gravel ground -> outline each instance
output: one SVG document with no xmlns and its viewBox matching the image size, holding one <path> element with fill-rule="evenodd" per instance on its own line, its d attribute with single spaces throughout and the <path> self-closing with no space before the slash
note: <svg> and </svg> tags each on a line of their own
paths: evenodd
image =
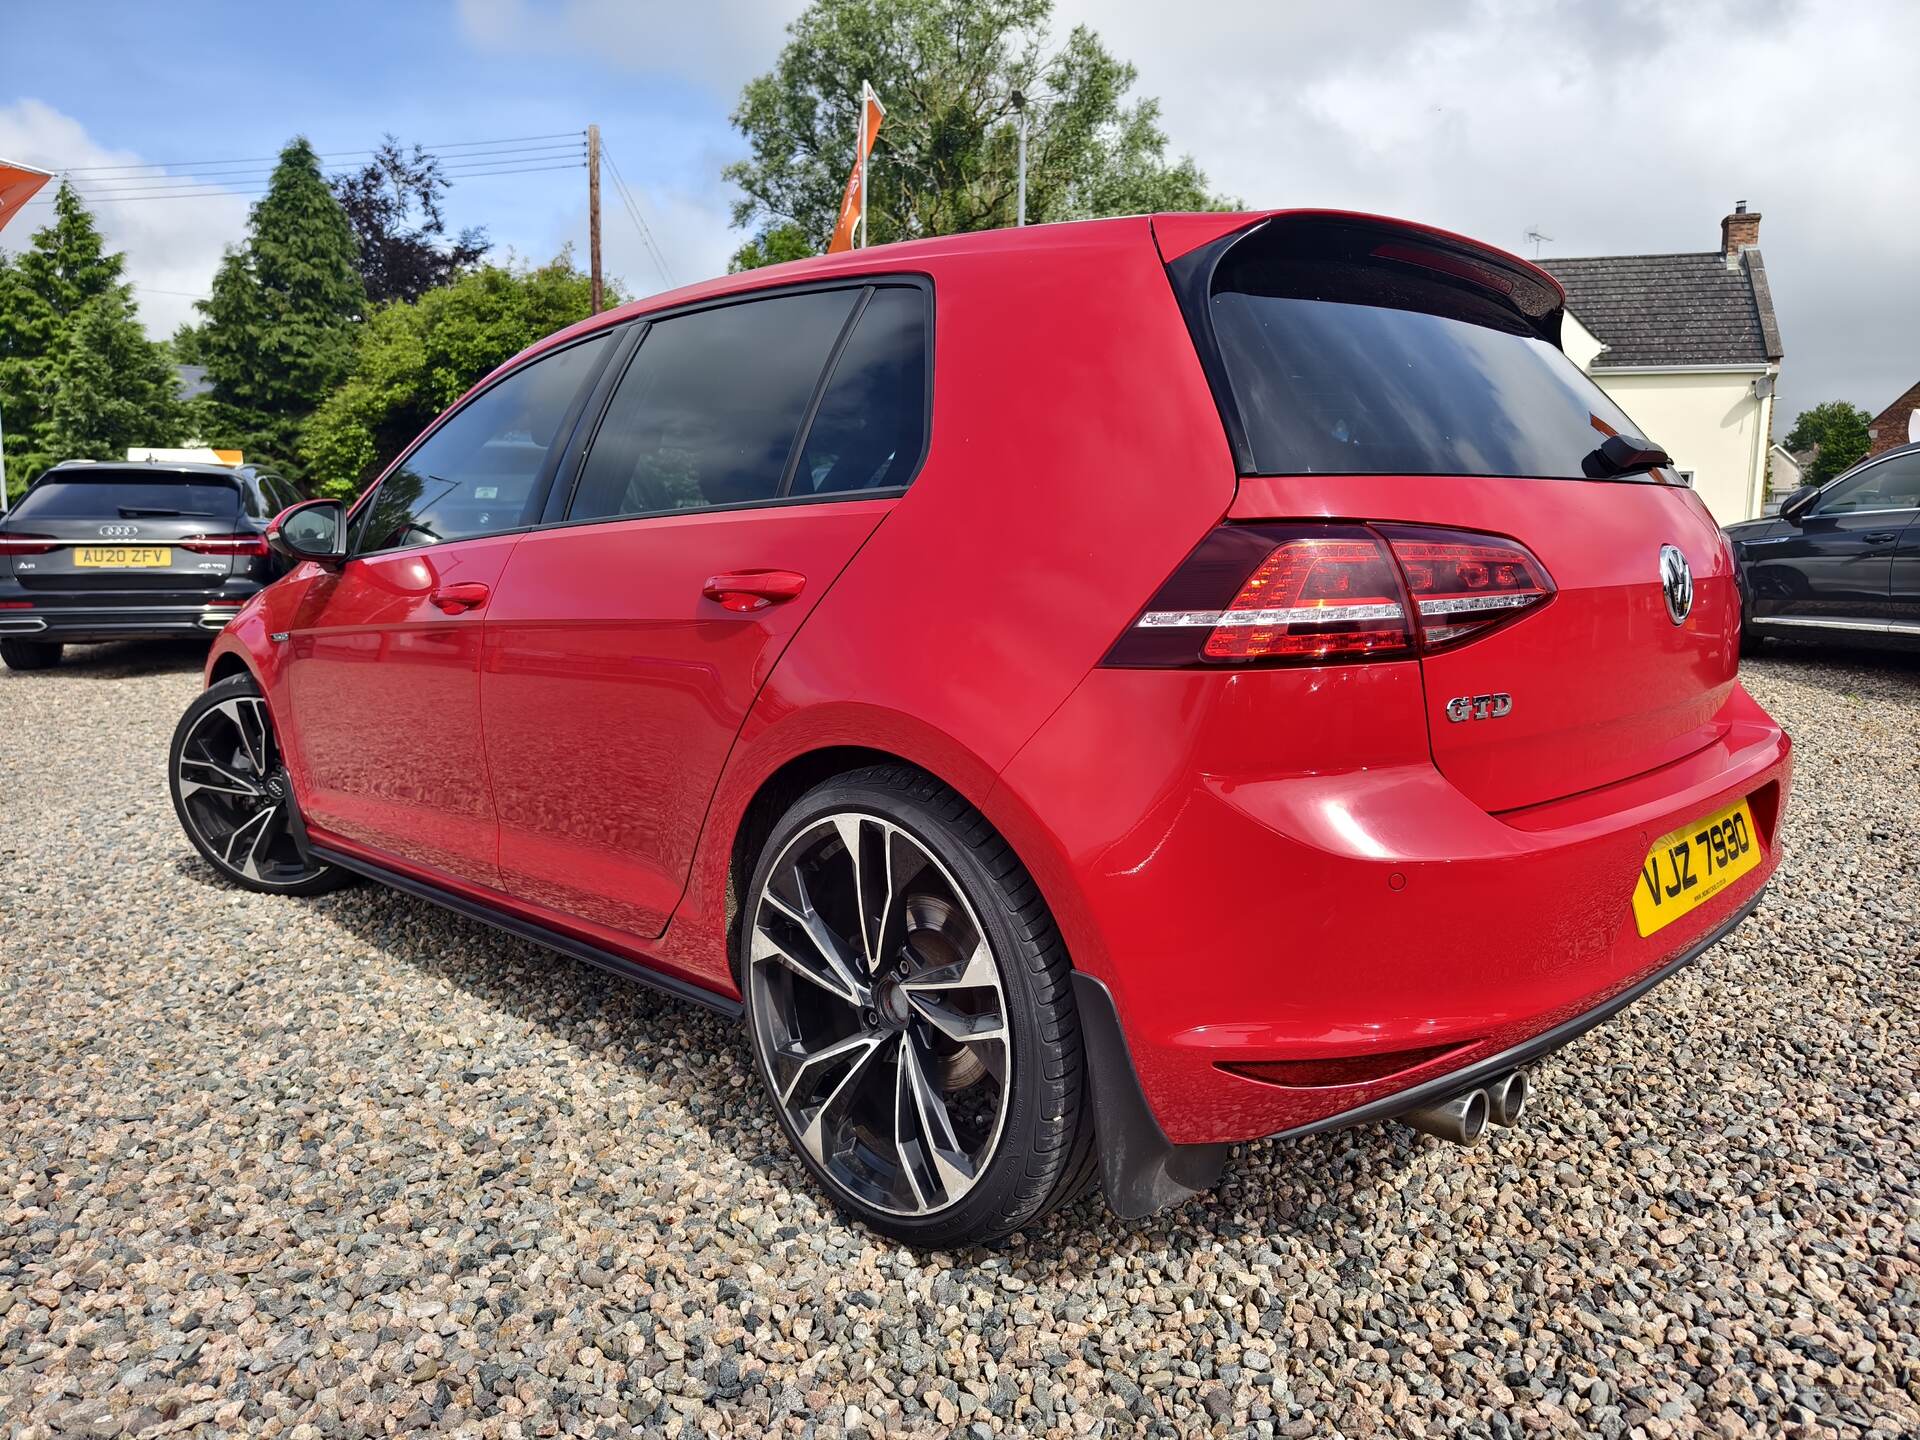
<svg viewBox="0 0 1920 1440">
<path fill-rule="evenodd" d="M 168 733 L 199 682 L 193 653 L 119 645 L 72 652 L 63 670 L 0 680 L 0 1435 L 255 1435 L 992 1434 L 1914 1434 L 1920 1431 L 1919 1077 L 1920 661 L 1777 653 L 1750 666 L 1748 681 L 1801 747 L 1787 863 L 1766 904 L 1731 943 L 1542 1069 L 1531 1124 L 1465 1151 L 1389 1126 L 1244 1152 L 1220 1191 L 1138 1225 L 1116 1222 L 1093 1197 L 997 1251 L 919 1256 L 844 1224 L 815 1197 L 768 1116 L 736 1032 L 721 1021 L 396 894 L 366 886 L 308 902 L 247 895 L 216 882 L 180 835 L 161 786 Z"/>
</svg>

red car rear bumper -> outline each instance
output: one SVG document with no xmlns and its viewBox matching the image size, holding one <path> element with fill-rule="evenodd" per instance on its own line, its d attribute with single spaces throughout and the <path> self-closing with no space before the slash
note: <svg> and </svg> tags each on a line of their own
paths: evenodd
<svg viewBox="0 0 1920 1440">
<path fill-rule="evenodd" d="M 1736 686 L 1719 718 L 1719 739 L 1686 759 L 1632 779 L 1522 811 L 1493 816 L 1473 805 L 1419 752 L 1350 768 L 1290 769 L 1283 694 L 1234 692 L 1329 682 L 1291 671 L 1236 678 L 1096 671 L 1004 775 L 1005 800 L 1051 818 L 1066 855 L 1039 866 L 1081 970 L 1109 994 L 1139 1092 L 1166 1142 L 1193 1147 L 1330 1128 L 1435 1098 L 1431 1090 L 1543 1035 L 1612 1013 L 1609 1002 L 1702 950 L 1755 900 L 1777 864 L 1776 839 L 1791 780 L 1791 740 Z M 1760 865 L 1699 909 L 1643 939 L 1630 900 L 1652 841 L 1743 797 L 1750 801 L 1763 853 Z M 1395 690 L 1379 665 L 1357 676 L 1348 745 L 1355 754 L 1394 755 L 1381 736 L 1406 733 Z M 1221 1067 L 1282 1061 L 1280 1072 L 1308 1083 L 1272 1083 Z M 1108 816 L 1148 817 L 1120 833 L 1102 829 Z M 1310 734 L 1302 752 L 1341 753 Z M 1250 753 L 1271 757 L 1264 772 L 1240 762 Z M 1083 771 L 1079 756 L 1100 756 L 1098 776 Z"/>
</svg>

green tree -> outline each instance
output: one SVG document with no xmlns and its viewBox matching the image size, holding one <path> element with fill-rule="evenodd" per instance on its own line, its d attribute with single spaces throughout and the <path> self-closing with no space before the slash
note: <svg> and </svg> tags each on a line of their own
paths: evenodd
<svg viewBox="0 0 1920 1440">
<path fill-rule="evenodd" d="M 1786 439 L 1786 448 L 1793 452 L 1815 450 L 1815 459 L 1806 476 L 1808 484 L 1824 484 L 1866 455 L 1870 441 L 1867 428 L 1872 417 L 1867 411 L 1842 400 L 1821 403 L 1800 413 Z"/>
<path fill-rule="evenodd" d="M 245 450 L 249 459 L 272 462 L 297 474 L 299 430 L 321 400 L 343 381 L 354 361 L 356 328 L 366 308 L 354 237 L 344 211 L 321 173 L 316 153 L 303 137 L 283 148 L 266 194 L 252 209 L 246 242 L 227 253 L 216 273 L 210 298 L 196 304 L 205 319 L 176 338 L 177 352 L 206 367 L 213 393 L 195 404 L 193 426 L 205 443 Z"/>
<path fill-rule="evenodd" d="M 51 448 L 59 458 L 119 459 L 133 446 L 178 444 L 183 420 L 177 377 L 167 350 L 146 338 L 125 287 L 116 287 L 90 302 L 76 317 L 54 369 L 55 384 L 50 419 Z"/>
<path fill-rule="evenodd" d="M 871 80 L 888 109 L 869 168 L 869 227 L 873 243 L 1012 225 L 1016 219 L 1017 133 L 1013 92 L 1023 92 L 1028 103 L 1028 220 L 1033 223 L 1160 210 L 1226 208 L 1189 156 L 1169 161 L 1156 99 L 1128 99 L 1137 71 L 1109 53 L 1090 29 L 1076 26 L 1057 49 L 1048 46 L 1052 0 L 817 0 L 793 23 L 775 68 L 747 84 L 731 120 L 751 144 L 751 156 L 728 166 L 725 175 L 743 191 L 733 221 L 754 234 L 732 261 L 736 270 L 826 247 L 854 155 L 861 81 Z"/>
<path fill-rule="evenodd" d="M 549 264 L 531 269 L 487 265 L 410 301 L 381 307 L 361 329 L 350 375 L 318 409 L 304 429 L 303 455 L 309 487 L 315 495 L 353 495 L 375 476 L 436 416 L 488 372 L 534 342 L 590 314 L 590 282 L 565 252 Z"/>
<path fill-rule="evenodd" d="M 57 420 L 58 411 L 74 417 L 88 405 L 116 406 L 123 390 L 140 395 L 133 411 L 156 421 L 153 434 L 140 430 L 129 413 L 124 443 L 165 443 L 171 436 L 172 374 L 163 350 L 146 340 L 135 322 L 130 290 L 123 282 L 124 254 L 108 251 L 94 218 L 64 180 L 55 193 L 52 219 L 16 258 L 0 258 L 0 416 L 6 431 L 6 474 L 9 493 L 17 493 L 43 469 L 60 459 L 102 454 L 96 443 L 107 431 L 90 432 L 81 449 L 72 449 L 79 432 Z M 164 402 L 148 403 L 148 381 L 165 370 Z M 68 384 L 83 386 L 69 395 Z"/>
</svg>

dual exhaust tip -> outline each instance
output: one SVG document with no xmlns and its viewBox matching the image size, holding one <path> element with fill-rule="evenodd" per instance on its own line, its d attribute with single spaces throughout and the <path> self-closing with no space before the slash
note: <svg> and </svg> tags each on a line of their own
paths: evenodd
<svg viewBox="0 0 1920 1440">
<path fill-rule="evenodd" d="M 1528 1100 L 1529 1084 L 1525 1069 L 1514 1069 L 1485 1086 L 1466 1091 L 1447 1100 L 1410 1111 L 1399 1117 L 1402 1122 L 1422 1132 L 1459 1144 L 1472 1144 L 1481 1138 L 1489 1124 L 1505 1127 L 1515 1125 L 1520 1119 Z"/>
</svg>

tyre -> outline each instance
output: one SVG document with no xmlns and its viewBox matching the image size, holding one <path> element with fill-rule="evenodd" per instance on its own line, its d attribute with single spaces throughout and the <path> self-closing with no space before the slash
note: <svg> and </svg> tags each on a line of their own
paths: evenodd
<svg viewBox="0 0 1920 1440">
<path fill-rule="evenodd" d="M 0 660 L 7 668 L 17 671 L 33 671 L 49 669 L 57 665 L 62 657 L 63 645 L 58 642 L 31 641 L 20 639 L 0 639 Z"/>
<path fill-rule="evenodd" d="M 1030 876 L 987 822 L 952 790 L 909 766 L 879 766 L 832 778 L 803 795 L 776 824 L 759 857 L 740 915 L 743 988 L 755 1063 L 785 1133 L 808 1170 L 837 1205 L 878 1232 L 925 1247 L 982 1243 L 1005 1237 L 1081 1193 L 1094 1177 L 1093 1132 L 1082 1043 L 1064 946 Z"/>
<path fill-rule="evenodd" d="M 336 888 L 351 879 L 347 872 L 306 859 L 296 838 L 298 822 L 267 707 L 251 677 L 240 674 L 211 685 L 189 705 L 176 728 L 169 751 L 169 787 L 176 812 L 194 848 L 226 878 L 247 889 L 278 894 L 312 895 Z"/>
</svg>

